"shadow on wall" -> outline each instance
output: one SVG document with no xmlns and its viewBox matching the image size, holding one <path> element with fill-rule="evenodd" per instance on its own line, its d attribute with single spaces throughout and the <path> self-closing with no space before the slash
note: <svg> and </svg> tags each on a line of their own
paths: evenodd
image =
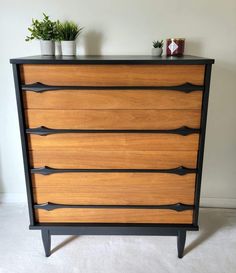
<svg viewBox="0 0 236 273">
<path fill-rule="evenodd" d="M 4 192 L 3 183 L 2 172 L 1 159 L 0 160 L 0 204 L 2 202 L 1 198 L 1 194 Z"/>
<path fill-rule="evenodd" d="M 101 55 L 102 53 L 102 47 L 103 35 L 101 32 L 95 31 L 87 31 L 84 35 L 83 37 L 84 41 L 85 55 Z"/>
<path fill-rule="evenodd" d="M 202 50 L 204 46 L 201 40 L 186 39 L 186 43 L 185 45 L 186 49 L 185 50 L 185 54 L 189 55 L 193 55 L 200 56 L 202 55 Z"/>
</svg>

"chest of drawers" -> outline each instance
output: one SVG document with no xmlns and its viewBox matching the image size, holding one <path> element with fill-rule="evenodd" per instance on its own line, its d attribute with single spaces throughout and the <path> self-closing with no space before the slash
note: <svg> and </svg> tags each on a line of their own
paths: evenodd
<svg viewBox="0 0 236 273">
<path fill-rule="evenodd" d="M 50 256 L 50 243 L 51 235 L 69 234 L 120 235 L 170 235 L 177 236 L 178 256 L 183 257 L 186 234 L 187 230 L 198 230 L 198 218 L 200 191 L 211 67 L 214 60 L 190 56 L 179 58 L 161 58 L 146 56 L 128 56 L 78 57 L 66 59 L 36 56 L 10 60 L 13 67 L 21 135 L 30 220 L 30 229 L 41 229 L 46 256 Z"/>
</svg>

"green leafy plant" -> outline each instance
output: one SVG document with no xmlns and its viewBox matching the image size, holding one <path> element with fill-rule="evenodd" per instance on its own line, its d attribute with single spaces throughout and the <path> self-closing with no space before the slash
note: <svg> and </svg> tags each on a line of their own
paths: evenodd
<svg viewBox="0 0 236 273">
<path fill-rule="evenodd" d="M 153 47 L 156 48 L 162 48 L 164 43 L 162 39 L 160 42 L 157 40 L 155 41 L 154 39 L 153 43 Z"/>
<path fill-rule="evenodd" d="M 78 26 L 76 23 L 69 21 L 67 21 L 63 23 L 59 23 L 58 25 L 59 39 L 65 41 L 74 41 L 80 34 L 83 28 Z"/>
<path fill-rule="evenodd" d="M 59 21 L 52 21 L 48 18 L 50 17 L 44 13 L 43 14 L 43 19 L 44 20 L 40 21 L 36 19 L 32 19 L 32 23 L 31 27 L 28 28 L 29 32 L 31 33 L 29 37 L 28 35 L 25 40 L 28 41 L 30 41 L 34 39 L 43 40 L 58 40 L 59 38 L 59 33 L 58 29 Z"/>
</svg>

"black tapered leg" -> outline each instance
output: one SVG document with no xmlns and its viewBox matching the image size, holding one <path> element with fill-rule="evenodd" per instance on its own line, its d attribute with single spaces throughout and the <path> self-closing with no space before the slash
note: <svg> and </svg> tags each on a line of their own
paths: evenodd
<svg viewBox="0 0 236 273">
<path fill-rule="evenodd" d="M 185 244 L 186 238 L 186 231 L 184 230 L 179 230 L 178 232 L 177 241 L 178 257 L 178 258 L 182 258 L 183 257 Z"/>
<path fill-rule="evenodd" d="M 43 244 L 45 252 L 45 256 L 48 257 L 51 255 L 51 239 L 50 230 L 48 229 L 42 229 L 41 232 Z"/>
</svg>

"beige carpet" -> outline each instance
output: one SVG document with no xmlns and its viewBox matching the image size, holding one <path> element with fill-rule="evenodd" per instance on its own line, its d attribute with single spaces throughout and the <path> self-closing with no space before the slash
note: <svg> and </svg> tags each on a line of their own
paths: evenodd
<svg viewBox="0 0 236 273">
<path fill-rule="evenodd" d="M 42 245 L 40 231 L 28 231 L 28 216 L 26 206 L 22 204 L 0 204 L 0 273 L 78 273 L 170 273 L 193 273 L 197 272 L 206 273 L 236 273 L 236 210 L 224 209 L 202 209 L 200 215 L 200 232 L 188 232 L 186 244 L 185 255 L 183 259 L 178 259 L 176 249 L 176 237 L 101 236 L 83 236 L 79 237 L 71 236 L 53 236 L 52 241 L 53 255 L 45 259 Z"/>
</svg>

